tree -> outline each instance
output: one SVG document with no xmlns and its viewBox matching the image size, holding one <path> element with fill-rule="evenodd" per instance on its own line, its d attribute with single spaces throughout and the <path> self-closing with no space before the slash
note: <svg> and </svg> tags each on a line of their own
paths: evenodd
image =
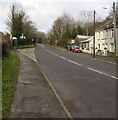
<svg viewBox="0 0 118 120">
<path fill-rule="evenodd" d="M 67 38 L 73 38 L 71 36 L 72 34 L 74 21 L 72 16 L 70 14 L 64 13 L 63 15 L 59 17 L 55 20 L 51 30 L 50 30 L 48 35 L 52 36 L 51 37 L 51 39 Z"/>
<path fill-rule="evenodd" d="M 81 26 L 79 25 L 78 24 L 77 33 L 79 35 L 83 35 L 83 30 Z"/>
<path fill-rule="evenodd" d="M 13 37 L 14 36 L 18 38 L 19 40 L 20 38 L 20 37 L 23 31 L 23 21 L 25 14 L 26 13 L 22 10 L 17 9 L 17 5 L 12 5 L 12 7 L 10 11 L 10 15 L 9 13 L 7 21 L 6 23 L 8 27 L 8 29 L 11 33 Z"/>
<path fill-rule="evenodd" d="M 69 23 L 68 23 L 64 26 L 63 31 L 62 37 L 65 38 L 70 38 L 70 32 Z"/>
<path fill-rule="evenodd" d="M 56 21 L 54 23 L 53 27 L 54 33 L 56 36 L 56 37 L 60 38 L 62 35 L 63 26 L 63 22 L 62 18 L 58 17 Z"/>
<path fill-rule="evenodd" d="M 81 11 L 80 14 L 81 15 L 80 20 L 83 25 L 84 29 L 85 29 L 85 33 L 86 35 L 90 35 L 91 33 L 91 27 L 93 24 L 93 15 L 91 11 Z"/>
<path fill-rule="evenodd" d="M 75 39 L 78 33 L 78 30 L 76 26 L 75 25 L 74 23 L 73 26 L 73 30 L 72 28 L 71 38 L 74 39 Z"/>
<path fill-rule="evenodd" d="M 8 27 L 8 29 L 12 35 L 12 36 L 17 37 L 19 43 L 24 44 L 32 43 L 32 39 L 37 40 L 35 39 L 39 39 L 38 34 L 38 32 L 34 24 L 29 18 L 29 16 L 27 16 L 25 12 L 21 6 L 16 5 L 12 5 L 12 8 L 10 10 L 10 14 L 9 12 L 8 18 L 6 23 Z"/>
</svg>

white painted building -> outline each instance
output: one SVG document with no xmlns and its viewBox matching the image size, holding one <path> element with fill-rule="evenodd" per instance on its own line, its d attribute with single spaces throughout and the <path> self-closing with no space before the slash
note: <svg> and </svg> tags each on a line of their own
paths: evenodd
<svg viewBox="0 0 118 120">
<path fill-rule="evenodd" d="M 92 54 L 93 50 L 93 36 L 89 37 L 87 40 L 81 41 L 81 45 L 79 46 L 82 46 L 83 52 L 84 52 Z"/>
<path fill-rule="evenodd" d="M 95 52 L 97 55 L 108 56 L 106 55 L 110 56 L 113 56 L 114 54 L 114 32 L 113 25 L 106 25 L 104 26 L 100 29 L 96 30 L 95 35 Z M 89 38 L 81 42 L 81 43 L 84 47 L 83 46 L 83 51 L 91 54 L 93 53 L 93 37 Z M 116 43 L 117 55 L 118 53 L 118 26 L 116 29 Z"/>
<path fill-rule="evenodd" d="M 95 36 L 95 44 L 96 54 L 99 53 L 102 55 L 106 55 L 105 56 L 109 54 L 110 56 L 110 54 L 113 55 L 114 53 L 114 30 L 112 25 L 108 26 L 106 28 L 97 30 L 96 29 Z"/>
</svg>

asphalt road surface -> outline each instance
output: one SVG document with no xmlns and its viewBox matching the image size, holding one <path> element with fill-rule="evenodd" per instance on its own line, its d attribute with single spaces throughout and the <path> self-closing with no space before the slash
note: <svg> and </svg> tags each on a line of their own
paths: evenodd
<svg viewBox="0 0 118 120">
<path fill-rule="evenodd" d="M 115 118 L 116 116 L 116 80 L 118 79 L 116 76 L 116 66 L 111 64 L 101 62 L 88 58 L 79 55 L 83 53 L 73 53 L 69 51 L 65 51 L 56 49 L 51 47 L 50 46 L 41 44 L 35 49 L 35 55 L 37 60 L 41 65 L 44 72 L 51 83 L 63 101 L 64 103 L 72 114 L 74 118 Z"/>
</svg>

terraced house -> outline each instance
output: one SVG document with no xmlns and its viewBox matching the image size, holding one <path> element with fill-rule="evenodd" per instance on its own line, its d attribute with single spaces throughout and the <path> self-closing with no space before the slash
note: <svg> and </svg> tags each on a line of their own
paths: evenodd
<svg viewBox="0 0 118 120">
<path fill-rule="evenodd" d="M 114 31 L 113 24 L 111 24 L 107 25 L 109 24 L 106 25 L 101 28 L 96 30 L 95 35 L 95 48 L 96 54 L 107 56 L 108 55 L 109 56 L 113 56 L 114 54 Z M 118 34 L 118 26 L 116 29 L 116 30 Z"/>
<path fill-rule="evenodd" d="M 109 56 L 114 56 L 114 30 L 112 22 L 111 24 L 106 24 L 101 27 L 98 29 L 96 29 L 95 34 L 95 51 L 96 55 Z M 88 53 L 92 54 L 93 50 L 93 37 L 91 37 L 83 41 L 81 41 L 82 46 L 84 46 L 83 49 L 83 51 Z M 118 27 L 117 25 L 116 31 L 116 35 L 117 39 L 116 38 L 117 53 L 118 55 Z"/>
</svg>

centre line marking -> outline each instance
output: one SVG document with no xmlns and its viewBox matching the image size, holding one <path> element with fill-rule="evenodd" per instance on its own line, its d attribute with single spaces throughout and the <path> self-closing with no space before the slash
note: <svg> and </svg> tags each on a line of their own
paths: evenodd
<svg viewBox="0 0 118 120">
<path fill-rule="evenodd" d="M 79 64 L 71 60 L 67 60 L 70 62 L 77 65 L 81 66 L 81 64 Z"/>
<path fill-rule="evenodd" d="M 52 53 L 52 54 L 54 54 L 54 55 L 59 57 L 65 60 L 67 60 L 69 62 L 79 66 L 82 66 L 81 64 L 77 63 L 62 56 L 61 56 L 47 49 L 48 52 Z M 113 79 L 118 79 L 117 77 L 114 76 L 111 76 L 105 73 L 92 68 L 88 68 L 89 70 L 99 73 L 100 74 L 113 78 Z M 84 66 L 83 66 L 84 67 Z M 87 68 L 87 67 L 86 67 Z"/>
<path fill-rule="evenodd" d="M 58 56 L 61 57 L 59 58 L 66 59 L 66 58 L 62 56 Z"/>
<path fill-rule="evenodd" d="M 118 79 L 117 77 L 108 75 L 108 74 L 101 72 L 92 68 L 88 68 L 88 69 L 101 74 L 105 75 L 114 79 Z"/>
<path fill-rule="evenodd" d="M 96 70 L 92 68 L 88 68 L 88 69 L 96 72 L 104 75 L 109 76 L 109 75 L 100 71 Z"/>
<path fill-rule="evenodd" d="M 111 78 L 118 79 L 118 78 L 114 76 L 110 76 L 113 77 Z"/>
</svg>

